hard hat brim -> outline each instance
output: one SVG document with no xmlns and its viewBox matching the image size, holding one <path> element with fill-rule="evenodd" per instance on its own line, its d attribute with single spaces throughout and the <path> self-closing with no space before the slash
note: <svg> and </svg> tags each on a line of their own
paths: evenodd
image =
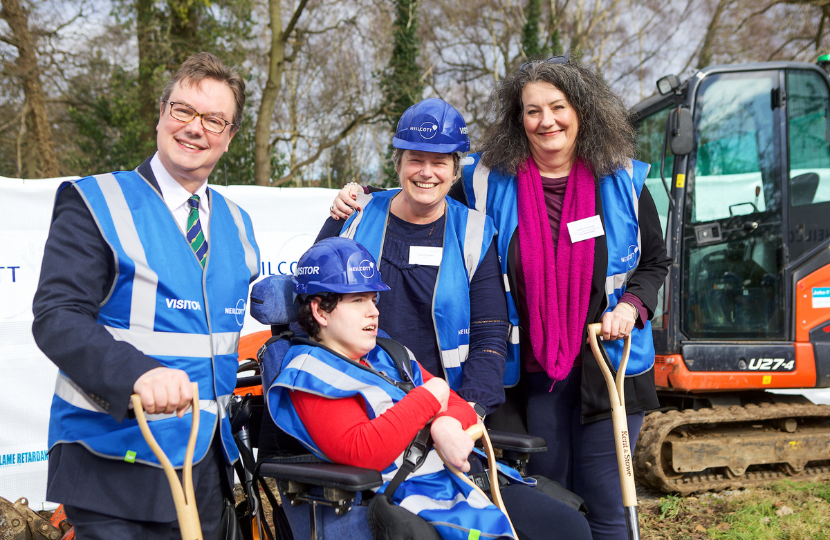
<svg viewBox="0 0 830 540">
<path fill-rule="evenodd" d="M 471 149 L 469 142 L 463 143 L 430 144 L 425 142 L 416 142 L 406 141 L 394 136 L 392 143 L 393 147 L 404 150 L 414 150 L 450 154 L 456 152 L 467 152 Z"/>
<path fill-rule="evenodd" d="M 307 291 L 300 293 L 295 286 L 295 292 L 299 294 L 305 294 L 309 295 L 324 292 L 344 294 L 367 292 L 380 292 L 392 290 L 391 288 L 381 281 L 373 284 L 331 284 L 331 285 L 315 283 L 316 284 L 310 284 L 306 287 Z"/>
</svg>

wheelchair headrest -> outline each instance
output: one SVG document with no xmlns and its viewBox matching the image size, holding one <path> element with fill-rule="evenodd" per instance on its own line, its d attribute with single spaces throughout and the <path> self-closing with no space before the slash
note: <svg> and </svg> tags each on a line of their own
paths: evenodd
<svg viewBox="0 0 830 540">
<path fill-rule="evenodd" d="M 251 316 L 262 324 L 271 325 L 288 324 L 297 320 L 299 304 L 294 302 L 294 296 L 291 275 L 274 275 L 255 283 L 251 291 L 250 306 Z"/>
</svg>

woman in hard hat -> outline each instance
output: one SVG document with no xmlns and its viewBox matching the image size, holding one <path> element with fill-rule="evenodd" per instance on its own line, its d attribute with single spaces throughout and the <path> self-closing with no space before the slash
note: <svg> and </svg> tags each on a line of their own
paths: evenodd
<svg viewBox="0 0 830 540">
<path fill-rule="evenodd" d="M 345 223 L 329 218 L 317 239 L 340 235 L 355 239 L 367 247 L 379 263 L 384 280 L 392 287 L 392 292 L 382 297 L 379 306 L 381 312 L 380 327 L 392 337 L 410 348 L 429 372 L 446 380 L 452 388 L 474 408 L 481 419 L 504 402 L 503 380 L 505 365 L 508 316 L 494 240 L 495 228 L 491 219 L 446 196 L 457 176 L 461 157 L 470 148 L 466 124 L 460 113 L 446 102 L 432 97 L 411 107 L 401 116 L 393 142 L 393 161 L 399 177 L 400 189 L 362 194 L 357 199 L 362 210 Z"/>
<path fill-rule="evenodd" d="M 473 442 L 463 430 L 478 422 L 470 406 L 450 390 L 446 382 L 425 372 L 408 351 L 408 359 L 395 358 L 376 343 L 379 311 L 375 304 L 378 296 L 392 294 L 381 279 L 373 256 L 359 243 L 346 238 L 330 238 L 313 245 L 299 260 L 292 286 L 300 304 L 298 322 L 311 339 L 295 339 L 283 360 L 281 372 L 268 391 L 269 410 L 276 424 L 324 460 L 376 469 L 382 473 L 384 484 L 380 489 L 389 501 L 430 523 L 443 539 L 515 538 L 509 519 L 483 495 L 448 470 L 435 450 L 457 469 L 468 471 Z M 512 469 L 504 469 L 516 482 L 502 489 L 509 513 L 522 516 L 512 521 L 522 539 L 590 539 L 588 523 L 580 513 L 526 485 Z M 387 531 L 403 520 L 408 530 L 429 526 L 420 521 L 401 519 L 400 510 L 373 513 L 381 495 L 376 496 L 369 508 L 369 522 L 382 515 L 394 522 L 385 524 Z M 417 468 L 407 467 L 405 451 L 417 436 L 423 442 L 418 432 L 429 432 L 431 440 L 421 444 L 425 457 Z"/>
<path fill-rule="evenodd" d="M 514 426 L 526 420 L 529 433 L 547 439 L 548 451 L 534 456 L 527 470 L 557 481 L 585 499 L 594 539 L 627 539 L 607 390 L 601 373 L 586 342 L 587 324 L 601 321 L 606 348 L 614 365 L 620 362 L 623 337 L 631 334 L 632 346 L 624 388 L 632 450 L 642 425 L 645 411 L 658 406 L 653 373 L 654 352 L 650 321 L 671 259 L 667 257 L 656 207 L 644 183 L 649 165 L 633 160 L 635 136 L 628 110 L 594 70 L 562 56 L 528 62 L 498 83 L 493 95 L 494 121 L 484 134 L 481 150 L 463 170 L 463 182 L 449 194 L 492 217 L 499 232 L 497 243 L 513 331 L 508 358 L 521 358 L 522 380 L 516 395 L 527 418 L 513 420 Z M 343 190 L 334 215 L 343 215 L 348 194 Z"/>
</svg>

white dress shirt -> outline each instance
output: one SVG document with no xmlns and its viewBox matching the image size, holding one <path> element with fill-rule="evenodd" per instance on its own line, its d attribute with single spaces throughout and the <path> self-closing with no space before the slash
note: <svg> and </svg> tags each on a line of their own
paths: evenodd
<svg viewBox="0 0 830 540">
<path fill-rule="evenodd" d="M 156 153 L 151 160 L 150 165 L 157 181 L 164 201 L 182 232 L 186 235 L 187 220 L 189 216 L 191 206 L 187 203 L 192 194 L 185 189 L 167 172 Z M 209 226 L 210 202 L 207 193 L 207 179 L 194 194 L 199 196 L 199 215 L 201 228 L 206 240 L 209 240 Z"/>
</svg>

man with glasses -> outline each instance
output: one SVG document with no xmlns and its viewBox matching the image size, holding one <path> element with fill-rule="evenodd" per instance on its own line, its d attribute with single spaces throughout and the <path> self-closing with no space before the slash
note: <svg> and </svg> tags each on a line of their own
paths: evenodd
<svg viewBox="0 0 830 540">
<path fill-rule="evenodd" d="M 160 101 L 156 154 L 132 171 L 98 175 L 64 183 L 59 187 L 34 305 L 33 333 L 39 347 L 60 368 L 52 404 L 49 431 L 50 452 L 47 499 L 62 503 L 79 539 L 170 539 L 179 537 L 176 513 L 167 479 L 141 434 L 130 407 L 130 394 L 139 394 L 154 435 L 177 469 L 182 466 L 191 422 L 192 383 L 199 384 L 200 422 L 194 460 L 193 479 L 204 539 L 217 538 L 224 497 L 230 494 L 229 464 L 239 457 L 224 410 L 235 385 L 239 334 L 249 283 L 258 276 L 259 256 L 249 216 L 231 201 L 207 187 L 207 179 L 240 125 L 245 98 L 243 78 L 210 53 L 191 56 L 167 83 Z"/>
</svg>

